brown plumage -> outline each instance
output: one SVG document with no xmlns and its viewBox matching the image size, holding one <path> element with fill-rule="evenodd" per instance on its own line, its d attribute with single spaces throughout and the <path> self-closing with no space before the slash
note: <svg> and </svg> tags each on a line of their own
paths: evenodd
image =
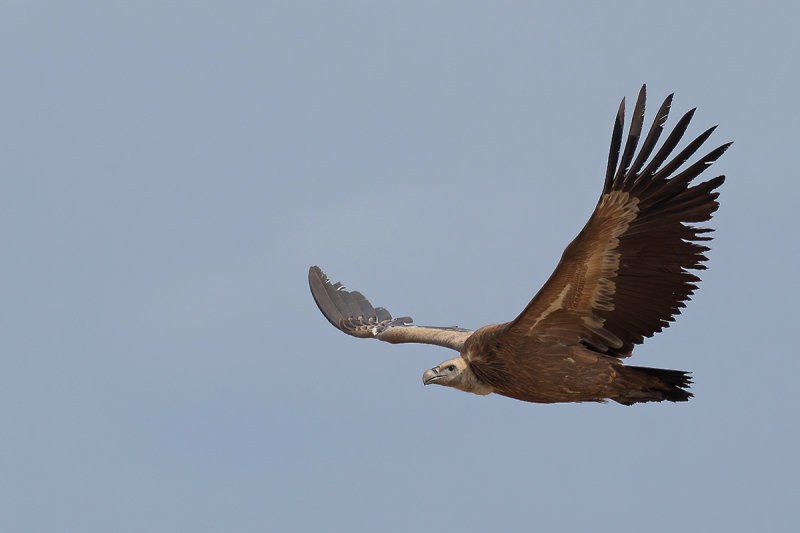
<svg viewBox="0 0 800 533">
<path fill-rule="evenodd" d="M 718 206 L 716 189 L 725 181 L 723 175 L 692 186 L 691 182 L 726 151 L 730 143 L 720 146 L 680 172 L 676 172 L 707 140 L 714 128 L 704 132 L 668 161 L 693 116 L 694 109 L 682 116 L 659 150 L 655 150 L 672 102 L 672 94 L 662 104 L 638 154 L 634 157 L 644 121 L 645 86 L 641 88 L 621 157 L 625 100 L 621 103 L 614 126 L 604 187 L 594 212 L 578 236 L 568 246 L 554 272 L 520 315 L 509 323 L 485 326 L 474 332 L 463 329 L 413 326 L 409 317 L 394 319 L 384 308 L 374 308 L 360 293 L 343 290 L 340 283 L 332 285 L 319 267 L 311 267 L 308 277 L 313 297 L 326 318 L 341 331 L 357 337 L 375 338 L 393 343 L 414 342 L 433 344 L 458 350 L 461 356 L 444 362 L 423 374 L 424 384 L 436 383 L 479 394 L 496 393 L 525 401 L 546 403 L 614 400 L 623 404 L 653 401 L 686 401 L 693 395 L 687 390 L 691 380 L 686 372 L 623 365 L 621 359 L 630 356 L 634 346 L 668 326 L 693 293 L 700 278 L 688 271 L 703 270 L 710 230 L 692 225 L 709 220 Z"/>
</svg>

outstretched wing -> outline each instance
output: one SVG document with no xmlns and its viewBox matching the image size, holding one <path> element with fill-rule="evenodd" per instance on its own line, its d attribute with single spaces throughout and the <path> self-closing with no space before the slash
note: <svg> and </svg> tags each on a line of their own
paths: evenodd
<svg viewBox="0 0 800 533">
<path fill-rule="evenodd" d="M 412 317 L 402 317 L 394 319 L 386 309 L 381 307 L 376 308 L 359 292 L 345 290 L 340 282 L 332 285 L 327 277 L 319 267 L 313 265 L 309 270 L 309 285 L 316 304 L 330 323 L 343 332 L 356 337 L 365 338 L 373 338 L 392 343 L 420 343 L 437 345 L 460 351 L 465 341 L 474 332 L 456 327 L 429 327 L 411 325 Z"/>
<path fill-rule="evenodd" d="M 692 181 L 725 152 L 730 143 L 720 146 L 680 172 L 675 171 L 698 150 L 716 127 L 708 129 L 665 164 L 685 132 L 695 109 L 684 115 L 652 158 L 672 101 L 672 94 L 662 104 L 638 154 L 634 156 L 643 125 L 646 89 L 643 85 L 638 98 L 620 161 L 625 99 L 621 103 L 614 127 L 604 188 L 595 210 L 585 227 L 566 249 L 555 271 L 522 313 L 506 327 L 505 334 L 518 343 L 531 338 L 567 346 L 581 344 L 597 352 L 618 357 L 629 356 L 633 346 L 668 326 L 693 293 L 699 278 L 688 271 L 704 269 L 706 247 L 701 242 L 710 240 L 709 230 L 691 225 L 709 220 L 718 206 L 716 189 L 724 182 L 724 175 L 690 187 Z"/>
</svg>

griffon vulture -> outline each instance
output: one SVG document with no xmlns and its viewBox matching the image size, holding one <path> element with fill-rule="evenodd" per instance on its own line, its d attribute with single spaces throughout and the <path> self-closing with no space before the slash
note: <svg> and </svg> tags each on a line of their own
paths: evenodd
<svg viewBox="0 0 800 533">
<path fill-rule="evenodd" d="M 669 325 L 693 293 L 699 278 L 689 270 L 702 270 L 711 230 L 693 225 L 710 219 L 718 206 L 716 189 L 724 182 L 724 175 L 694 185 L 690 183 L 725 152 L 731 143 L 724 144 L 678 172 L 679 168 L 702 146 L 716 127 L 706 130 L 672 158 L 672 154 L 684 134 L 695 110 L 690 110 L 678 122 L 659 149 L 655 150 L 668 115 L 673 95 L 666 97 L 637 155 L 636 149 L 643 127 L 646 90 L 642 86 L 620 160 L 624 123 L 624 98 L 614 124 L 604 186 L 596 208 L 581 232 L 566 248 L 554 272 L 524 310 L 511 322 L 486 326 L 474 331 L 453 327 L 413 326 L 411 317 L 393 318 L 385 308 L 374 308 L 362 294 L 344 290 L 341 283 L 332 284 L 318 266 L 309 268 L 309 287 L 318 306 L 330 323 L 346 334 L 396 343 L 427 343 L 457 350 L 460 355 L 424 372 L 422 383 L 443 385 L 482 395 L 494 393 L 525 401 L 542 403 L 614 400 L 624 405 L 654 401 L 687 401 L 693 395 L 687 390 L 691 381 L 688 372 L 626 365 L 621 361 L 631 355 L 633 347 Z"/>
</svg>

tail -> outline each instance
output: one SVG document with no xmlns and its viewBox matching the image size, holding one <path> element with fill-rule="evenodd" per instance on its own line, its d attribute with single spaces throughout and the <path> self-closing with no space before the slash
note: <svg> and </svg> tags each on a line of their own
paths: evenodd
<svg viewBox="0 0 800 533">
<path fill-rule="evenodd" d="M 614 381 L 618 394 L 613 400 L 625 405 L 642 402 L 659 402 L 665 400 L 675 402 L 688 401 L 693 395 L 688 389 L 691 383 L 691 378 L 688 372 L 672 370 L 632 366 L 622 366 L 617 369 L 618 375 Z"/>
</svg>

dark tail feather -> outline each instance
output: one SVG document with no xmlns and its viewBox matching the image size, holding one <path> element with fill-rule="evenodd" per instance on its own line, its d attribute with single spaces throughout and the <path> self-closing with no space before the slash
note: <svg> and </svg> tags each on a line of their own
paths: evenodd
<svg viewBox="0 0 800 533">
<path fill-rule="evenodd" d="M 613 400 L 625 405 L 630 405 L 634 403 L 654 401 L 658 402 L 666 400 L 674 402 L 687 401 L 694 395 L 688 389 L 691 383 L 691 378 L 688 372 L 672 370 L 632 366 L 622 366 L 615 381 L 620 395 Z"/>
</svg>

